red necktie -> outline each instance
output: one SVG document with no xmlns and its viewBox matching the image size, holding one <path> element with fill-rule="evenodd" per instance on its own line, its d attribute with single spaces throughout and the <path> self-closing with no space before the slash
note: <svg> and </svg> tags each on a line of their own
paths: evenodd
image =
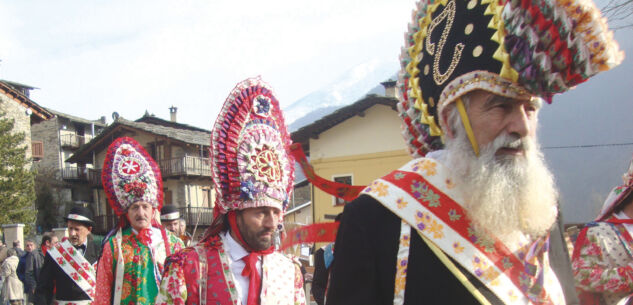
<svg viewBox="0 0 633 305">
<path fill-rule="evenodd" d="M 245 262 L 245 266 L 241 274 L 243 276 L 249 276 L 249 288 L 247 305 L 260 305 L 261 277 L 257 269 L 256 264 L 260 256 L 274 252 L 274 248 L 272 245 L 269 249 L 260 251 L 255 251 L 249 247 L 242 237 L 237 226 L 236 219 L 236 215 L 234 211 L 230 211 L 228 214 L 229 225 L 241 244 L 242 244 L 250 254 L 241 259 Z"/>
</svg>

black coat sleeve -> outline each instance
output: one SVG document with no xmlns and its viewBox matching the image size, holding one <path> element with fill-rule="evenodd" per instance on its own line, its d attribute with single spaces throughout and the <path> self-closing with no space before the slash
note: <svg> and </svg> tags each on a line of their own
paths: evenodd
<svg viewBox="0 0 633 305">
<path fill-rule="evenodd" d="M 32 292 L 36 285 L 35 274 L 35 251 L 31 251 L 33 252 L 28 253 L 25 259 L 25 268 L 24 273 L 25 271 L 24 284 L 24 290 L 29 293 L 33 293 Z"/>
<path fill-rule="evenodd" d="M 382 305 L 393 304 L 397 257 L 402 220 L 370 196 L 363 195 L 350 203 L 345 208 L 337 236 L 326 301 L 326 305 Z M 419 235 L 412 230 L 408 260 L 404 305 L 431 304 L 480 304 L 471 293 L 439 259 L 426 244 Z M 462 270 L 473 286 L 483 294 L 491 304 L 503 304 L 500 300 L 477 279 L 464 270 Z"/>
<path fill-rule="evenodd" d="M 47 305 L 51 304 L 54 295 L 55 283 L 55 269 L 57 268 L 57 264 L 48 253 L 45 257 L 44 261 L 39 277 L 36 287 L 34 305 Z"/>
<path fill-rule="evenodd" d="M 324 303 L 325 294 L 328 280 L 328 271 L 325 266 L 324 255 L 324 249 L 320 249 L 315 252 L 314 256 L 314 260 L 315 266 L 313 279 L 311 288 L 311 292 L 315 300 L 318 305 L 323 305 Z"/>
<path fill-rule="evenodd" d="M 376 285 L 376 271 L 373 267 L 375 263 L 375 250 L 369 240 L 371 233 L 366 231 L 367 226 L 363 223 L 367 221 L 360 212 L 363 208 L 360 201 L 362 197 L 351 202 L 345 207 L 338 231 L 335 246 L 334 260 L 331 267 L 330 281 L 326 300 L 328 305 L 365 305 L 380 304 L 378 294 L 380 290 Z"/>
</svg>

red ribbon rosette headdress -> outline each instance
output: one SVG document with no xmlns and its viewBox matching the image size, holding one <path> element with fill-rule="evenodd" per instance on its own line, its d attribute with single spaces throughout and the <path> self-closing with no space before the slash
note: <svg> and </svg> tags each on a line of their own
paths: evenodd
<svg viewBox="0 0 633 305">
<path fill-rule="evenodd" d="M 603 221 L 611 217 L 612 215 L 625 200 L 630 194 L 633 189 L 633 159 L 632 159 L 629 166 L 628 170 L 623 175 L 623 184 L 619 186 L 613 188 L 610 193 L 607 197 L 599 214 L 594 221 Z"/>
<path fill-rule="evenodd" d="M 124 215 L 128 207 L 134 203 L 140 201 L 144 201 L 150 203 L 155 209 L 160 210 L 163 203 L 162 180 L 161 173 L 156 163 L 141 145 L 137 141 L 132 138 L 126 137 L 116 139 L 109 147 L 104 162 L 102 173 L 102 182 L 109 204 L 118 216 Z"/>
<path fill-rule="evenodd" d="M 215 218 L 230 211 L 263 206 L 275 207 L 282 211 L 286 209 L 289 197 L 293 189 L 294 169 L 294 160 L 289 152 L 291 142 L 278 101 L 270 86 L 257 77 L 247 79 L 237 84 L 227 98 L 213 128 L 211 142 L 212 173 L 216 195 Z"/>
</svg>

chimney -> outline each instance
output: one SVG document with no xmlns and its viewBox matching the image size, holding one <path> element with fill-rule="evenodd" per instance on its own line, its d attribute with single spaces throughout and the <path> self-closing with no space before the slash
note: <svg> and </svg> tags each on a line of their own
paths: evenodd
<svg viewBox="0 0 633 305">
<path fill-rule="evenodd" d="M 174 107 L 173 105 L 169 108 L 170 112 L 170 118 L 171 122 L 177 122 L 177 107 Z"/>
<path fill-rule="evenodd" d="M 388 80 L 386 81 L 381 83 L 385 89 L 385 96 L 388 97 L 397 98 L 396 87 L 396 81 L 394 80 Z"/>
</svg>

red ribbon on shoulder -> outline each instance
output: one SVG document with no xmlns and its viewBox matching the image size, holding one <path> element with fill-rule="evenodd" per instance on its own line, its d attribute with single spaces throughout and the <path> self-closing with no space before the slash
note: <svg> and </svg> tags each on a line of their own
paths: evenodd
<svg viewBox="0 0 633 305">
<path fill-rule="evenodd" d="M 280 249 L 282 251 L 294 245 L 305 243 L 326 242 L 335 242 L 339 224 L 338 222 L 325 222 L 323 223 L 318 223 L 297 228 L 288 233 L 282 242 Z"/>
</svg>

